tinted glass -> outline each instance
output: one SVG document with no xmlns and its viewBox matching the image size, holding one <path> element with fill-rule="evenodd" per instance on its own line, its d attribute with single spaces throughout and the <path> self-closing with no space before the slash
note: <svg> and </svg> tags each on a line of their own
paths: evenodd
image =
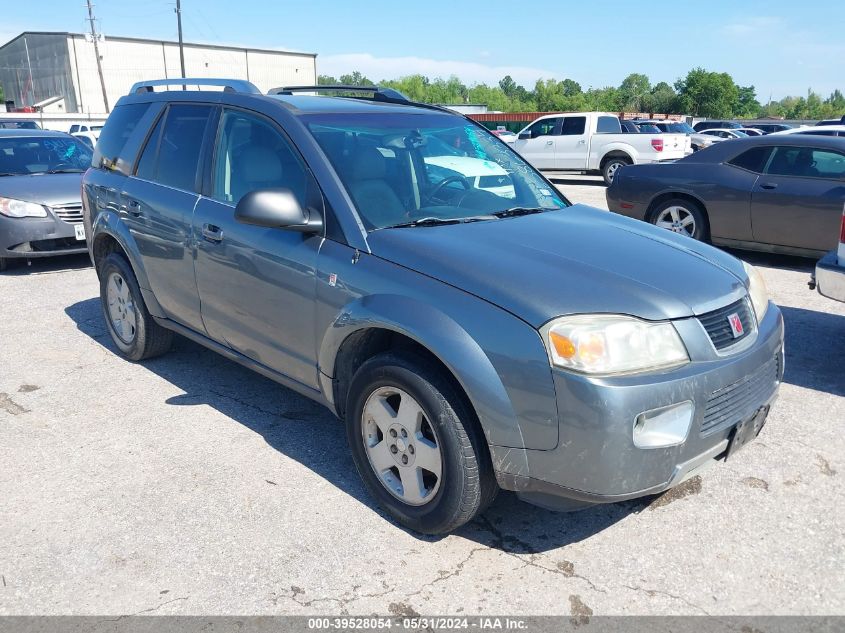
<svg viewBox="0 0 845 633">
<path fill-rule="evenodd" d="M 93 160 L 93 166 L 102 168 L 111 169 L 115 167 L 119 156 L 129 138 L 150 105 L 142 102 L 142 104 L 129 104 L 116 107 L 109 116 L 99 137 Z"/>
<path fill-rule="evenodd" d="M 316 114 L 307 116 L 308 127 L 332 164 L 354 203 L 366 228 L 376 230 L 426 218 L 456 221 L 471 218 L 487 221 L 509 221 L 490 215 L 516 207 L 535 208 L 539 211 L 559 209 L 568 205 L 564 198 L 515 152 L 488 133 L 462 118 L 443 114 L 393 114 L 389 116 L 370 114 Z"/>
<path fill-rule="evenodd" d="M 579 135 L 584 134 L 586 122 L 586 117 L 564 117 L 560 134 L 563 135 Z M 618 125 L 618 119 L 617 121 L 617 127 Z"/>
<path fill-rule="evenodd" d="M 196 191 L 196 178 L 202 144 L 207 124 L 212 110 L 208 106 L 189 104 L 171 105 L 167 113 L 159 148 L 155 181 L 161 184 L 188 191 Z"/>
<path fill-rule="evenodd" d="M 553 134 L 555 128 L 559 122 L 561 118 L 553 118 L 551 119 L 546 119 L 537 121 L 529 127 L 527 131 L 531 132 L 533 138 L 540 136 L 544 136 Z"/>
<path fill-rule="evenodd" d="M 601 134 L 608 133 L 621 133 L 619 118 L 606 116 L 599 116 L 597 123 L 597 133 Z M 567 119 L 575 118 L 577 117 L 567 117 Z"/>
<path fill-rule="evenodd" d="M 752 172 L 761 173 L 771 152 L 772 147 L 755 147 L 740 154 L 736 157 L 728 162 L 730 164 Z"/>
<path fill-rule="evenodd" d="M 773 175 L 780 175 L 834 179 L 840 179 L 845 177 L 845 154 L 829 150 L 800 147 L 777 147 L 766 172 Z"/>
<path fill-rule="evenodd" d="M 236 111 L 228 111 L 223 114 L 214 168 L 214 181 L 212 197 L 222 202 L 236 204 L 244 194 L 254 190 L 273 188 L 284 188 L 292 191 L 304 209 L 307 205 L 306 194 L 309 175 L 303 163 L 280 132 L 264 119 Z"/>
<path fill-rule="evenodd" d="M 155 172 L 156 162 L 165 115 L 160 116 L 156 125 L 145 146 L 138 164 L 136 172 L 137 177 L 148 180 L 155 180 Z"/>
<path fill-rule="evenodd" d="M 83 173 L 91 164 L 92 150 L 74 137 L 19 137 L 0 137 L 0 174 L 17 175 L 42 174 L 50 172 L 75 173 Z M 33 188 L 38 188 L 38 184 L 33 184 Z"/>
</svg>

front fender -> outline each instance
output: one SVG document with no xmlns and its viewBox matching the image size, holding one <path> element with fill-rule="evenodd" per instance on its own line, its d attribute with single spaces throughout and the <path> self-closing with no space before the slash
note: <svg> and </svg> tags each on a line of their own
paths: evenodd
<svg viewBox="0 0 845 633">
<path fill-rule="evenodd" d="M 332 377 L 338 352 L 342 344 L 350 335 L 368 328 L 381 328 L 399 333 L 415 341 L 430 351 L 451 371 L 466 393 L 479 418 L 489 445 L 520 449 L 541 443 L 537 448 L 553 448 L 557 443 L 557 421 L 555 408 L 554 419 L 544 419 L 542 438 L 529 415 L 525 420 L 514 410 L 514 391 L 523 387 L 518 384 L 520 375 L 528 375 L 538 368 L 532 367 L 522 374 L 519 365 L 525 359 L 497 357 L 495 363 L 478 342 L 479 332 L 474 336 L 453 318 L 432 305 L 406 296 L 383 294 L 358 298 L 345 306 L 323 336 L 319 354 L 319 362 L 322 372 Z M 497 328 L 502 337 L 512 334 L 517 345 L 526 343 L 517 339 L 533 334 L 535 344 L 542 345 L 536 332 L 525 324 L 490 306 L 490 312 L 500 313 L 502 318 L 492 316 L 479 326 L 484 329 Z M 505 372 L 518 386 L 506 387 L 501 378 L 503 364 L 510 369 Z M 520 333 L 510 329 L 502 329 L 508 320 L 521 324 Z M 521 451 L 505 451 L 509 460 L 517 461 Z M 536 402 L 533 414 L 543 408 Z M 538 389 L 546 389 L 546 385 L 534 385 Z M 521 467 L 515 464 L 513 470 L 522 471 Z M 554 397 L 553 387 L 549 396 Z"/>
</svg>

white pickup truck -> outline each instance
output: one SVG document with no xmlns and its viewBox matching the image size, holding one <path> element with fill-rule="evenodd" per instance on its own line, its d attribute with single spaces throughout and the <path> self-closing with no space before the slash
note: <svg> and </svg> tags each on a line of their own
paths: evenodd
<svg viewBox="0 0 845 633">
<path fill-rule="evenodd" d="M 684 134 L 624 134 L 618 118 L 615 114 L 596 112 L 554 114 L 541 117 L 522 130 L 512 145 L 522 156 L 538 169 L 545 170 L 600 173 L 609 186 L 615 173 L 622 165 L 649 163 L 682 158 L 692 151 L 689 137 Z"/>
</svg>

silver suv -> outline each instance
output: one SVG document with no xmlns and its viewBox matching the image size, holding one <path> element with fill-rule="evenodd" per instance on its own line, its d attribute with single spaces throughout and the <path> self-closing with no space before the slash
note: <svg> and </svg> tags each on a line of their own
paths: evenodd
<svg viewBox="0 0 845 633">
<path fill-rule="evenodd" d="M 127 359 L 138 361 L 166 352 L 176 332 L 328 406 L 345 423 L 352 457 L 370 493 L 404 526 L 426 533 L 445 533 L 474 518 L 503 487 L 536 504 L 565 510 L 665 491 L 712 461 L 728 457 L 759 433 L 782 376 L 783 321 L 755 270 L 722 251 L 633 220 L 568 202 L 546 179 L 485 128 L 451 111 L 409 101 L 398 93 L 373 87 L 283 88 L 266 95 L 242 81 L 178 80 L 179 85 L 222 84 L 224 91 L 153 91 L 174 79 L 138 84 L 118 104 L 103 130 L 82 186 L 89 250 L 101 283 L 103 313 L 115 347 Z"/>
</svg>

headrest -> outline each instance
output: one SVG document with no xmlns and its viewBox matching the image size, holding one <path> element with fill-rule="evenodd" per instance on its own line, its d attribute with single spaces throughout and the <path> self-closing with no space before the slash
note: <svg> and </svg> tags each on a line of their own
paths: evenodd
<svg viewBox="0 0 845 633">
<path fill-rule="evenodd" d="M 262 146 L 252 145 L 245 148 L 237 159 L 237 166 L 238 172 L 251 182 L 271 182 L 281 180 L 283 172 L 281 162 L 277 154 L 268 148 Z"/>
<path fill-rule="evenodd" d="M 352 175 L 355 180 L 368 180 L 383 179 L 386 174 L 386 164 L 384 156 L 375 148 L 368 148 L 353 157 L 354 163 L 352 170 Z"/>
</svg>

